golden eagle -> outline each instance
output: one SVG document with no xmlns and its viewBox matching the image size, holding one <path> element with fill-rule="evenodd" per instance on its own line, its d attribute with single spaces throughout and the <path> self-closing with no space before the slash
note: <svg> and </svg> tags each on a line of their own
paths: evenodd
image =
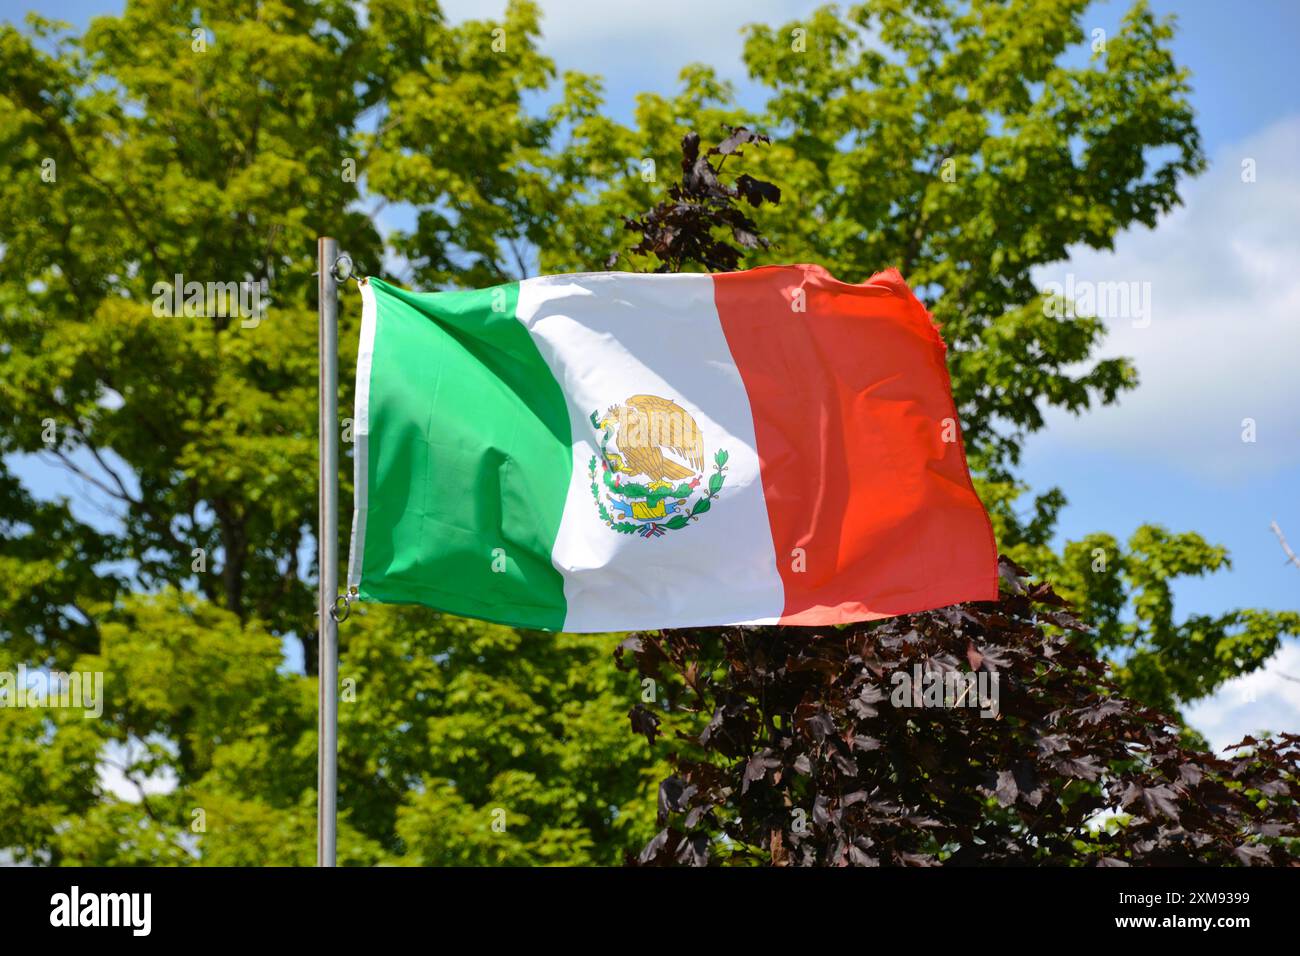
<svg viewBox="0 0 1300 956">
<path fill-rule="evenodd" d="M 651 395 L 636 395 L 628 398 L 623 405 L 612 406 L 600 424 L 607 429 L 612 424 L 619 426 L 614 440 L 622 460 L 619 470 L 631 476 L 645 475 L 650 481 L 672 481 L 685 479 L 704 469 L 704 450 L 701 432 L 691 415 L 674 401 Z M 670 459 L 663 453 L 666 449 L 693 466 L 693 471 Z"/>
</svg>

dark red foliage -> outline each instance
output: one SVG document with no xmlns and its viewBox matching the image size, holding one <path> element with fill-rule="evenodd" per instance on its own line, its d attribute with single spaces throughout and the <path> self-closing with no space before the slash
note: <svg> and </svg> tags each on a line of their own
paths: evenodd
<svg viewBox="0 0 1300 956">
<path fill-rule="evenodd" d="M 668 199 L 658 203 L 640 218 L 624 218 L 625 229 L 642 234 L 639 243 L 629 251 L 634 254 L 654 255 L 660 262 L 656 272 L 678 272 L 686 262 L 695 262 L 714 272 L 736 270 L 745 249 L 765 248 L 768 242 L 759 236 L 756 224 L 743 212 L 739 199 L 756 208 L 764 202 L 776 204 L 780 199 L 780 188 L 742 173 L 731 186 L 724 183 L 719 176 L 727 156 L 741 156 L 740 147 L 750 143 L 770 143 L 770 139 L 742 127 L 729 128 L 730 135 L 721 143 L 701 154 L 699 134 L 692 132 L 683 137 L 682 181 L 668 186 Z M 607 267 L 612 269 L 620 256 L 616 252 L 608 258 Z M 722 156 L 715 167 L 709 156 Z M 739 247 L 717 234 L 728 235 Z"/>
<path fill-rule="evenodd" d="M 659 796 L 661 831 L 632 862 L 642 864 L 901 865 L 1094 864 L 1098 865 L 1295 864 L 1298 858 L 1300 736 L 1286 734 L 1263 742 L 1247 738 L 1222 757 L 1187 747 L 1174 720 L 1120 697 L 1108 679 L 1106 665 L 1070 641 L 1068 631 L 1085 629 L 1047 584 L 1029 584 L 1026 572 L 1004 559 L 1002 598 L 836 629 L 762 627 L 680 630 L 632 635 L 617 651 L 619 666 L 655 680 L 659 705 L 633 708 L 631 726 L 653 743 L 657 734 L 675 740 L 674 775 L 661 782 Z M 906 707 L 892 703 L 894 673 L 913 673 L 916 664 L 925 672 L 997 673 L 1000 714 L 994 719 L 968 706 Z M 1125 815 L 1099 828 L 1095 818 L 1107 810 Z"/>
</svg>

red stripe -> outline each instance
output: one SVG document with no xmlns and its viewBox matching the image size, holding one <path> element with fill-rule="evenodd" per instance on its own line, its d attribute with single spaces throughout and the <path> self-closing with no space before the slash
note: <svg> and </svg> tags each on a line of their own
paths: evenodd
<svg viewBox="0 0 1300 956">
<path fill-rule="evenodd" d="M 782 623 L 823 624 L 870 619 L 997 597 L 996 547 L 989 519 L 973 488 L 959 437 L 942 341 L 927 312 L 895 270 L 884 271 L 860 286 L 837 281 L 819 266 L 776 266 L 715 276 L 715 297 L 721 324 L 748 393 L 777 563 L 786 590 Z"/>
</svg>

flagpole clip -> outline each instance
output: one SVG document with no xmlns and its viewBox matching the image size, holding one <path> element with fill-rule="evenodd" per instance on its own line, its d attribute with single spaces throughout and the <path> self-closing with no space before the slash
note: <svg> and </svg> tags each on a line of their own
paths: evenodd
<svg viewBox="0 0 1300 956">
<path fill-rule="evenodd" d="M 340 283 L 344 283 L 353 276 L 354 264 L 352 258 L 346 253 L 341 253 L 335 260 L 331 267 L 331 271 L 336 281 Z"/>
<path fill-rule="evenodd" d="M 352 604 L 352 598 L 350 594 L 345 593 L 336 597 L 330 609 L 330 616 L 337 623 L 342 623 L 347 620 L 350 616 Z M 340 611 L 340 604 L 343 606 Z"/>
</svg>

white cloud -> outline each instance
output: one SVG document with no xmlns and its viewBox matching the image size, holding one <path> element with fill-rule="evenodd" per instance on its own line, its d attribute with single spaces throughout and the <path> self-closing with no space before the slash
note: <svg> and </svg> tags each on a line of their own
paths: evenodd
<svg viewBox="0 0 1300 956">
<path fill-rule="evenodd" d="M 1131 316 L 1111 320 L 1103 354 L 1133 357 L 1142 383 L 1115 406 L 1081 416 L 1051 413 L 1042 446 L 1065 445 L 1122 454 L 1150 462 L 1173 463 L 1205 477 L 1221 479 L 1263 476 L 1300 461 L 1300 163 L 1300 117 L 1295 115 L 1215 154 L 1209 172 L 1185 186 L 1185 206 L 1165 217 L 1155 229 L 1126 233 L 1111 252 L 1077 250 L 1068 263 L 1035 272 L 1038 282 L 1110 282 L 1150 283 L 1151 320 L 1147 328 Z M 1257 442 L 1242 442 L 1242 420 L 1249 418 L 1256 422 Z M 1255 160 L 1257 181 L 1242 183 L 1242 161 Z"/>
<path fill-rule="evenodd" d="M 757 22 L 778 26 L 819 5 L 813 0 L 728 0 L 660 0 L 654 4 L 630 0 L 599 2 L 579 0 L 542 0 L 542 51 L 556 60 L 559 70 L 575 69 L 619 80 L 633 80 L 648 89 L 666 91 L 674 87 L 680 67 L 692 62 L 705 62 L 715 67 L 723 77 L 736 80 L 745 76 L 740 54 L 743 47 L 742 27 Z M 499 17 L 504 7 L 502 0 L 486 4 L 479 0 L 447 0 L 441 5 L 451 21 Z"/>
<path fill-rule="evenodd" d="M 1250 674 L 1233 679 L 1221 687 L 1218 693 L 1187 708 L 1185 712 L 1188 722 L 1206 736 L 1216 751 L 1240 740 L 1247 734 L 1257 735 L 1264 730 L 1276 732 L 1296 732 L 1300 727 L 1300 680 L 1291 678 L 1300 678 L 1300 644 L 1288 641 L 1264 667 Z"/>
</svg>

